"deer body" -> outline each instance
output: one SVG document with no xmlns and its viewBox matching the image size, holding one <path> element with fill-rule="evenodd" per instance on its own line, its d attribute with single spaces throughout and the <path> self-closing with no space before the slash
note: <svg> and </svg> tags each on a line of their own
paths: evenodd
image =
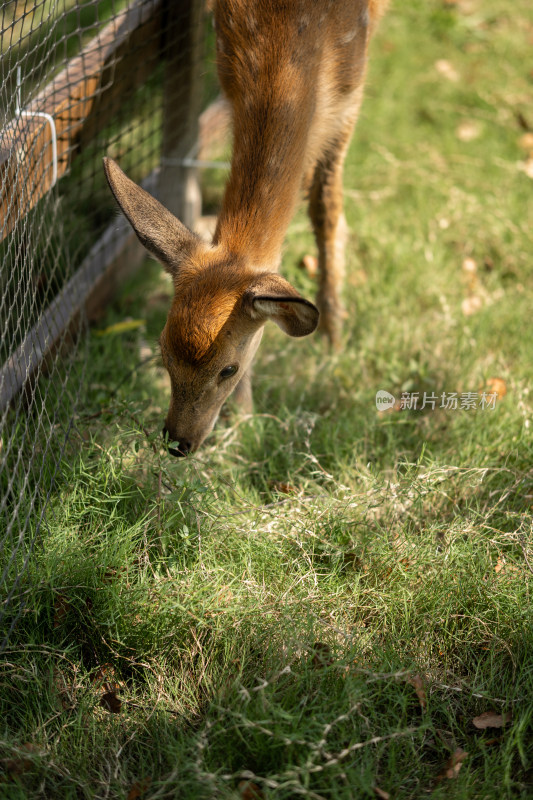
<svg viewBox="0 0 533 800">
<path fill-rule="evenodd" d="M 334 347 L 339 345 L 345 226 L 342 210 L 342 166 L 361 101 L 370 33 L 383 9 L 386 0 L 214 0 L 217 41 L 217 62 L 220 82 L 233 110 L 234 143 L 231 169 L 212 245 L 203 242 L 146 192 L 129 180 L 114 162 L 105 158 L 105 169 L 112 191 L 143 244 L 160 260 L 173 277 L 175 295 L 160 341 L 162 357 L 171 379 L 171 401 L 165 427 L 171 439 L 180 443 L 173 453 L 181 456 L 196 449 L 212 428 L 224 401 L 233 389 L 247 411 L 251 406 L 250 368 L 268 318 L 291 336 L 311 334 L 318 324 L 319 311 L 278 274 L 283 241 L 302 188 L 309 193 L 309 212 L 318 247 L 320 326 Z"/>
</svg>

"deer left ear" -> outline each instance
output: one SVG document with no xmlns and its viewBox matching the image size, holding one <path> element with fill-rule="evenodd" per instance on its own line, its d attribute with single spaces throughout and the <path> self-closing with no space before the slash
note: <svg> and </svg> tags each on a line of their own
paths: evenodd
<svg viewBox="0 0 533 800">
<path fill-rule="evenodd" d="M 311 334 L 316 328 L 318 323 L 319 313 L 315 305 L 302 297 L 285 279 L 274 273 L 267 273 L 260 276 L 247 293 L 246 297 L 252 317 L 256 319 L 270 319 L 274 322 L 287 334 L 293 337 L 300 337 Z"/>
</svg>

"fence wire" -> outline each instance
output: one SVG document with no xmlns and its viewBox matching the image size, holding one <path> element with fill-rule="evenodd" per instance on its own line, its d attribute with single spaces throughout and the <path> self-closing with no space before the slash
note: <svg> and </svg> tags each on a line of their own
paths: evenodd
<svg viewBox="0 0 533 800">
<path fill-rule="evenodd" d="M 200 17 L 197 0 L 14 0 L 2 4 L 0 15 L 0 403 L 0 653 L 21 615 L 32 610 L 25 607 L 25 577 L 33 554 L 46 530 L 46 515 L 57 472 L 68 445 L 72 421 L 83 400 L 84 359 L 87 325 L 86 302 L 125 233 L 102 170 L 102 155 L 114 157 L 135 181 L 147 183 L 154 194 L 161 185 L 159 167 L 163 155 L 175 158 L 191 148 L 196 110 L 191 105 L 191 75 L 202 52 L 197 46 L 202 35 L 192 27 Z"/>
</svg>

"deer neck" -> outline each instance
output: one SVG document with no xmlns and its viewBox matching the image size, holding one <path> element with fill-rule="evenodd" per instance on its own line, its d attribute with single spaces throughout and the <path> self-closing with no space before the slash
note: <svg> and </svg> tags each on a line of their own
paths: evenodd
<svg viewBox="0 0 533 800">
<path fill-rule="evenodd" d="M 307 143 L 314 104 L 310 82 L 303 82 L 301 74 L 292 77 L 285 69 L 265 92 L 257 90 L 255 95 L 246 97 L 245 102 L 234 101 L 234 138 L 232 166 L 221 209 L 214 241 L 232 252 L 243 255 L 249 264 L 277 269 L 281 258 L 281 249 L 288 225 L 295 209 L 302 181 Z"/>
</svg>

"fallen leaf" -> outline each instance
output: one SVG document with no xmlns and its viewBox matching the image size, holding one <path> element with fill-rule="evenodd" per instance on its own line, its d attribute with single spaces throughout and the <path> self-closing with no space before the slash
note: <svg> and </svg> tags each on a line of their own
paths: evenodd
<svg viewBox="0 0 533 800">
<path fill-rule="evenodd" d="M 424 683 L 420 675 L 417 674 L 409 677 L 408 682 L 414 688 L 420 703 L 421 708 L 425 711 L 427 704 L 427 700 L 425 688 Z"/>
<path fill-rule="evenodd" d="M 466 298 L 462 301 L 461 308 L 464 315 L 468 316 L 472 315 L 482 309 L 483 303 L 482 298 L 474 294 L 473 296 Z"/>
<path fill-rule="evenodd" d="M 489 728 L 498 728 L 503 727 L 512 719 L 512 712 L 506 712 L 503 714 L 488 711 L 483 713 L 472 720 L 473 723 L 476 728 L 482 730 Z"/>
<path fill-rule="evenodd" d="M 436 61 L 434 66 L 438 73 L 443 77 L 452 82 L 457 82 L 460 80 L 460 76 L 458 72 L 454 66 L 447 59 L 441 59 Z"/>
<path fill-rule="evenodd" d="M 477 269 L 477 263 L 472 257 L 468 257 L 463 260 L 462 265 L 462 269 L 465 273 L 469 274 L 476 273 Z"/>
<path fill-rule="evenodd" d="M 533 151 L 533 133 L 529 132 L 524 134 L 519 138 L 518 143 L 521 148 L 525 150 Z"/>
<path fill-rule="evenodd" d="M 390 798 L 390 794 L 376 786 L 373 789 L 373 790 L 376 796 L 382 800 L 389 800 Z"/>
<path fill-rule="evenodd" d="M 495 573 L 501 577 L 508 577 L 514 573 L 515 574 L 520 572 L 520 569 L 516 566 L 512 564 L 508 564 L 503 558 L 502 556 L 499 556 L 497 560 L 496 564 L 494 568 Z"/>
<path fill-rule="evenodd" d="M 219 591 L 216 597 L 217 601 L 219 605 L 227 605 L 233 602 L 234 596 L 232 590 L 227 586 L 223 586 Z"/>
<path fill-rule="evenodd" d="M 495 394 L 497 400 L 502 399 L 507 393 L 506 383 L 503 379 L 499 378 L 490 378 L 487 382 L 486 386 L 486 390 L 487 394 Z"/>
<path fill-rule="evenodd" d="M 456 748 L 456 750 L 448 760 L 440 774 L 437 777 L 436 781 L 437 783 L 445 779 L 453 779 L 457 777 L 463 762 L 468 757 L 468 753 L 460 748 Z"/>
<path fill-rule="evenodd" d="M 239 781 L 238 788 L 239 792 L 242 800 L 263 800 L 264 794 L 259 786 L 251 781 L 247 780 Z"/>
<path fill-rule="evenodd" d="M 148 777 L 135 782 L 132 786 L 129 791 L 127 796 L 127 800 L 139 800 L 143 796 L 150 786 L 151 782 L 151 778 Z"/>
<path fill-rule="evenodd" d="M 474 120 L 463 120 L 457 127 L 455 132 L 457 137 L 460 141 L 467 142 L 474 141 L 480 137 L 482 129 L 480 123 Z"/>
<path fill-rule="evenodd" d="M 306 254 L 301 260 L 300 265 L 306 272 L 309 276 L 313 278 L 317 275 L 318 271 L 318 260 L 316 257 L 309 254 Z"/>
<path fill-rule="evenodd" d="M 100 337 L 117 334 L 137 329 L 145 325 L 147 321 L 144 319 L 127 319 L 109 326 L 104 329 L 95 332 L 95 335 Z"/>
<path fill-rule="evenodd" d="M 465 280 L 468 297 L 466 302 L 468 307 L 473 297 L 479 298 L 480 303 L 483 303 L 483 299 L 484 291 L 482 286 L 480 285 L 477 262 L 472 257 L 466 257 L 462 263 L 462 272 Z"/>
</svg>

